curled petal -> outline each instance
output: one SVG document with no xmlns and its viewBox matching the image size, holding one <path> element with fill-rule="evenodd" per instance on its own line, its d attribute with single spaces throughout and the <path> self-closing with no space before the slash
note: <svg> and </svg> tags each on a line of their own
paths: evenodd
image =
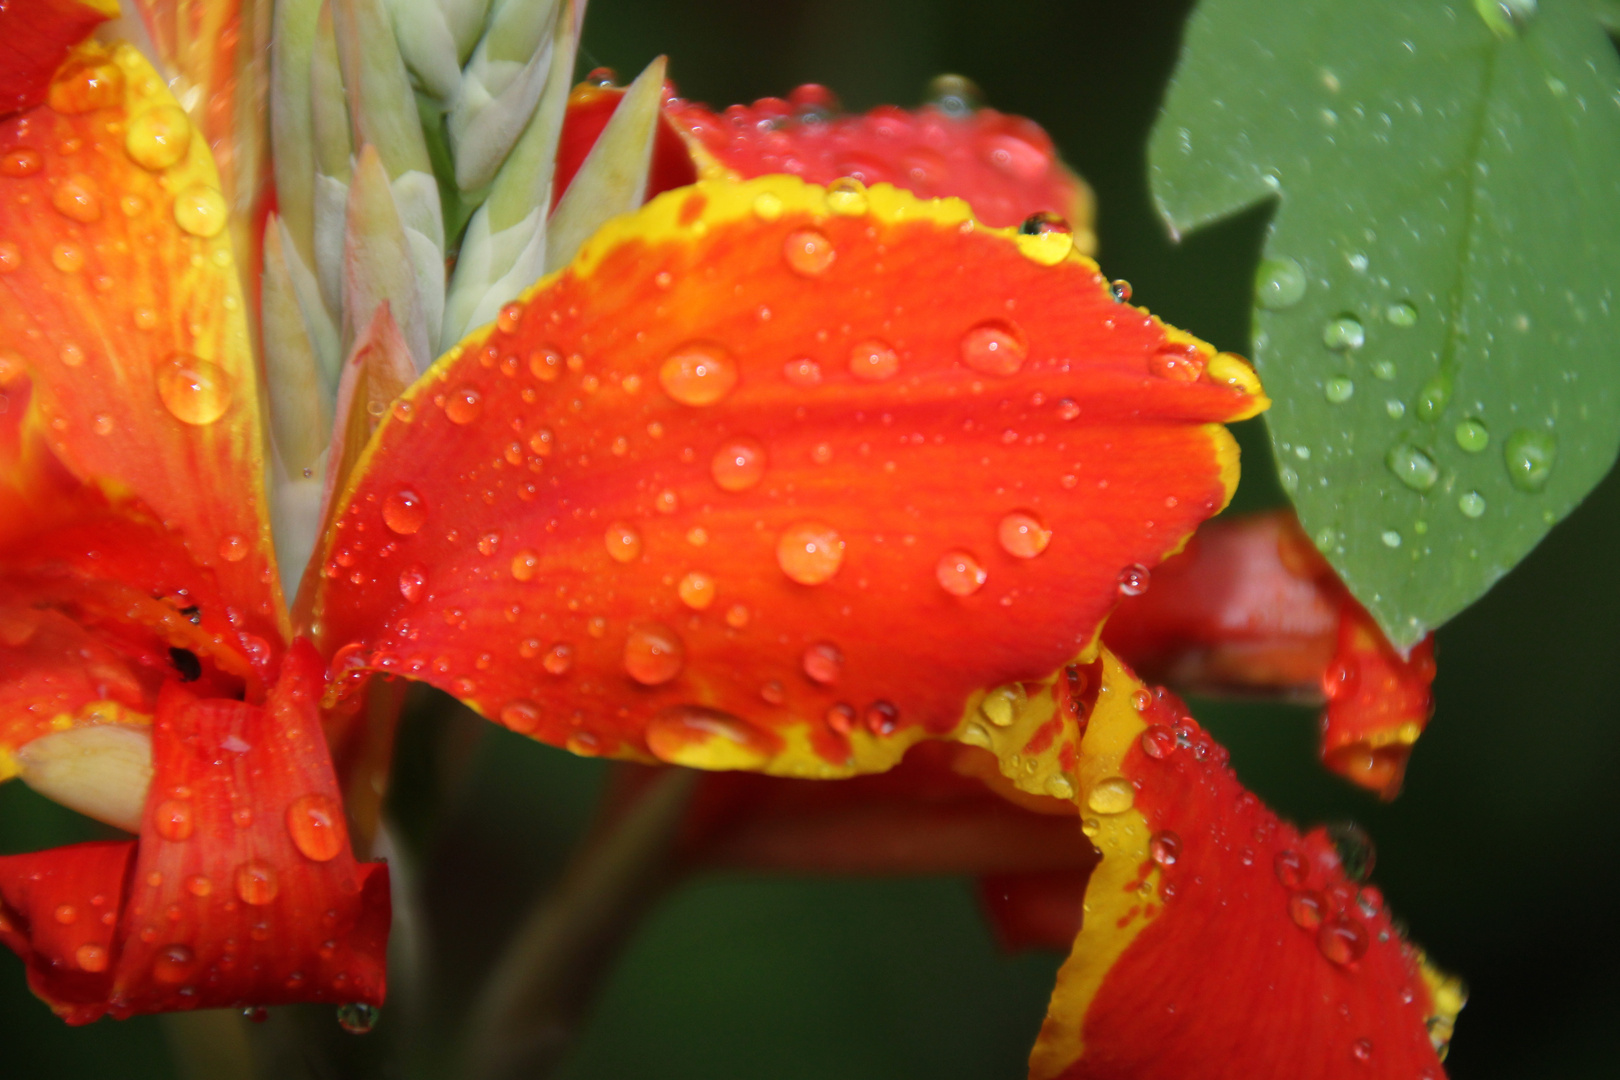
<svg viewBox="0 0 1620 1080">
<path fill-rule="evenodd" d="M 1249 369 L 1120 302 L 1063 235 L 1028 236 L 978 226 L 961 201 L 923 202 L 887 186 L 822 189 L 778 176 L 740 184 L 705 182 L 667 194 L 602 230 L 568 269 L 546 280 L 436 365 L 384 418 L 335 517 L 313 620 L 340 679 L 380 669 L 434 682 L 518 731 L 580 751 L 829 777 L 887 768 L 917 739 L 952 732 L 974 690 L 1047 673 L 1089 642 L 1116 599 L 1204 518 L 1224 505 L 1235 479 L 1235 447 L 1219 422 L 1263 407 Z"/>
<path fill-rule="evenodd" d="M 306 642 L 289 650 L 280 678 L 263 707 L 223 699 L 199 699 L 172 682 L 161 693 L 153 729 L 153 781 L 138 844 L 83 845 L 0 859 L 0 934 L 30 965 L 32 986 L 69 1023 L 186 1008 L 236 1007 L 306 1001 L 382 1003 L 389 904 L 386 867 L 356 862 L 349 848 L 341 803 L 320 730 L 318 710 L 323 664 Z"/>
<path fill-rule="evenodd" d="M 25 3 L 10 3 L 0 8 L 0 115 L 37 106 L 45 101 L 52 76 L 68 55 L 71 49 L 102 22 L 119 14 L 117 0 L 33 0 Z"/>
</svg>

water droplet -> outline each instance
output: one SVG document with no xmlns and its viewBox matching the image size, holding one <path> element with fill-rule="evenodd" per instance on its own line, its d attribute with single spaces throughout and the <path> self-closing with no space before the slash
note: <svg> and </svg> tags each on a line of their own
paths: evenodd
<svg viewBox="0 0 1620 1080">
<path fill-rule="evenodd" d="M 1460 512 L 1470 519 L 1476 519 L 1483 515 L 1487 507 L 1486 499 L 1477 491 L 1469 491 L 1459 496 L 1458 505 Z"/>
<path fill-rule="evenodd" d="M 1161 867 L 1168 867 L 1177 863 L 1181 850 L 1181 839 L 1174 831 L 1164 830 L 1153 834 L 1150 840 L 1149 850 L 1151 859 Z"/>
<path fill-rule="evenodd" d="M 866 187 L 861 181 L 852 177 L 845 177 L 833 181 L 828 187 L 826 196 L 828 209 L 835 214 L 843 216 L 860 216 L 868 213 L 869 205 Z"/>
<path fill-rule="evenodd" d="M 534 551 L 526 549 L 515 554 L 511 563 L 511 573 L 514 579 L 523 582 L 533 579 L 538 571 L 539 563 L 538 555 Z"/>
<path fill-rule="evenodd" d="M 737 383 L 738 371 L 736 363 L 727 351 L 718 345 L 702 342 L 692 342 L 678 349 L 665 359 L 659 370 L 659 381 L 665 392 L 676 402 L 691 406 L 705 406 L 714 404 L 728 395 Z"/>
<path fill-rule="evenodd" d="M 1274 869 L 1279 882 L 1288 889 L 1300 889 L 1307 879 L 1309 870 L 1308 862 L 1301 853 L 1292 849 L 1284 849 L 1277 854 L 1274 860 Z"/>
<path fill-rule="evenodd" d="M 176 195 L 173 208 L 174 219 L 181 229 L 192 235 L 203 238 L 211 238 L 220 234 L 228 223 L 228 206 L 219 189 L 203 184 L 193 184 Z"/>
<path fill-rule="evenodd" d="M 1417 309 L 1411 303 L 1402 301 L 1389 305 L 1385 312 L 1387 320 L 1393 327 L 1408 328 L 1416 324 L 1418 314 Z"/>
<path fill-rule="evenodd" d="M 83 349 L 75 343 L 70 342 L 65 344 L 59 349 L 58 356 L 65 367 L 76 368 L 82 366 L 87 358 Z"/>
<path fill-rule="evenodd" d="M 1420 388 L 1415 406 L 1418 416 L 1425 420 L 1436 420 L 1445 410 L 1451 399 L 1453 388 L 1452 380 L 1442 373 L 1430 379 Z"/>
<path fill-rule="evenodd" d="M 1404 443 L 1392 446 L 1385 456 L 1386 467 L 1406 486 L 1415 491 L 1426 491 L 1433 487 L 1439 477 L 1439 468 L 1429 455 L 1417 447 Z"/>
<path fill-rule="evenodd" d="M 154 827 L 159 836 L 167 840 L 178 842 L 188 840 L 194 829 L 194 811 L 190 801 L 183 799 L 169 799 L 159 803 L 154 812 Z"/>
<path fill-rule="evenodd" d="M 1370 1039 L 1360 1038 L 1353 1041 L 1351 1045 L 1351 1055 L 1353 1060 L 1363 1064 L 1370 1063 L 1373 1057 L 1373 1045 Z"/>
<path fill-rule="evenodd" d="M 175 418 L 185 423 L 198 426 L 207 425 L 219 419 L 230 407 L 233 395 L 231 378 L 223 369 L 213 363 L 183 354 L 173 354 L 158 377 L 158 391 L 163 404 Z"/>
<path fill-rule="evenodd" d="M 1016 241 L 1020 254 L 1041 266 L 1052 266 L 1061 262 L 1069 256 L 1074 247 L 1073 230 L 1067 221 L 1053 213 L 1042 211 L 1029 216 L 1020 224 Z"/>
<path fill-rule="evenodd" d="M 980 702 L 979 710 L 995 727 L 1004 728 L 1010 726 L 1017 718 L 1027 703 L 1027 691 L 1021 682 L 1013 682 L 998 687 L 989 691 Z"/>
<path fill-rule="evenodd" d="M 460 425 L 471 423 L 479 417 L 482 409 L 482 398 L 480 392 L 472 386 L 462 386 L 446 395 L 444 406 L 445 415 L 453 423 Z"/>
<path fill-rule="evenodd" d="M 339 1006 L 336 1015 L 339 1026 L 347 1033 L 358 1035 L 368 1034 L 375 1026 L 380 1014 L 380 1009 L 365 1003 L 356 1002 Z"/>
<path fill-rule="evenodd" d="M 1356 962 L 1366 953 L 1369 943 L 1366 931 L 1360 921 L 1348 916 L 1340 915 L 1323 922 L 1317 934 L 1318 946 L 1323 955 L 1336 965 L 1345 966 Z"/>
<path fill-rule="evenodd" d="M 1384 545 L 1392 549 L 1398 548 L 1402 545 L 1403 539 L 1401 535 L 1397 530 L 1390 529 L 1382 532 L 1380 538 Z"/>
<path fill-rule="evenodd" d="M 1294 893 L 1288 900 L 1288 913 L 1293 922 L 1302 929 L 1311 930 L 1320 926 L 1324 916 L 1324 903 L 1320 894 L 1314 891 L 1307 890 Z"/>
<path fill-rule="evenodd" d="M 410 535 L 419 531 L 427 518 L 427 510 L 420 496 L 410 489 L 402 489 L 385 499 L 382 515 L 388 528 L 399 535 Z"/>
<path fill-rule="evenodd" d="M 187 115 L 177 105 L 163 104 L 150 109 L 133 118 L 129 123 L 125 140 L 125 149 L 130 158 L 143 168 L 153 171 L 165 169 L 179 162 L 186 154 L 190 144 L 191 126 Z"/>
<path fill-rule="evenodd" d="M 694 610 L 705 610 L 712 604 L 716 596 L 716 583 L 714 577 L 699 571 L 692 571 L 683 576 L 678 585 L 678 595 L 684 604 Z"/>
<path fill-rule="evenodd" d="M 108 964 L 108 955 L 105 947 L 92 943 L 86 943 L 77 947 L 74 954 L 75 962 L 80 969 L 87 972 L 98 973 L 104 971 Z"/>
<path fill-rule="evenodd" d="M 855 377 L 864 381 L 878 382 L 891 378 L 899 372 L 899 358 L 893 348 L 880 339 L 866 339 L 853 346 L 849 355 L 849 369 Z"/>
<path fill-rule="evenodd" d="M 716 452 L 711 462 L 711 474 L 717 486 L 728 492 L 739 492 L 755 486 L 763 476 L 767 465 L 765 448 L 759 441 L 748 437 L 735 437 L 724 442 Z"/>
<path fill-rule="evenodd" d="M 803 521 L 790 526 L 784 530 L 778 541 L 776 552 L 778 564 L 786 575 L 795 582 L 806 585 L 821 584 L 831 579 L 840 568 L 846 544 L 836 531 L 829 526 L 815 521 Z"/>
<path fill-rule="evenodd" d="M 520 326 L 524 310 L 521 304 L 514 302 L 503 306 L 497 315 L 496 324 L 499 331 L 508 334 L 516 333 Z"/>
<path fill-rule="evenodd" d="M 1132 288 L 1127 280 L 1119 279 L 1110 283 L 1110 292 L 1114 300 L 1119 303 L 1126 303 L 1132 298 Z"/>
<path fill-rule="evenodd" d="M 829 708 L 824 715 L 824 719 L 830 729 L 842 735 L 849 735 L 855 728 L 855 713 L 853 707 L 845 703 L 838 703 Z"/>
<path fill-rule="evenodd" d="M 426 580 L 426 569 L 419 564 L 415 564 L 399 573 L 398 582 L 400 592 L 406 600 L 413 603 L 418 601 L 421 597 L 425 588 Z"/>
<path fill-rule="evenodd" d="M 648 723 L 645 733 L 648 748 L 660 759 L 670 763 L 710 769 L 758 768 L 770 759 L 774 738 L 741 718 L 715 709 L 692 705 L 679 705 L 659 711 Z"/>
<path fill-rule="evenodd" d="M 896 731 L 899 725 L 899 715 L 897 707 L 892 703 L 885 700 L 878 700 L 869 705 L 865 713 L 864 720 L 868 731 L 875 736 L 883 737 L 891 735 Z"/>
<path fill-rule="evenodd" d="M 925 104 L 934 106 L 953 118 L 966 118 L 982 106 L 983 96 L 978 86 L 963 76 L 951 74 L 936 76 L 928 85 Z"/>
<path fill-rule="evenodd" d="M 294 844 L 303 855 L 316 862 L 326 862 L 336 857 L 347 845 L 346 832 L 341 809 L 330 797 L 317 793 L 311 793 L 299 797 L 290 804 L 285 814 L 285 824 Z"/>
<path fill-rule="evenodd" d="M 1153 759 L 1162 760 L 1171 756 L 1178 746 L 1174 732 L 1167 726 L 1155 723 L 1142 732 L 1139 741 L 1144 754 Z"/>
<path fill-rule="evenodd" d="M 43 165 L 43 159 L 38 151 L 27 147 L 13 147 L 0 154 L 0 174 L 16 178 L 26 177 L 37 173 Z"/>
<path fill-rule="evenodd" d="M 1291 258 L 1270 258 L 1262 261 L 1257 272 L 1255 286 L 1256 301 L 1260 306 L 1269 310 L 1280 310 L 1294 306 L 1304 297 L 1307 287 L 1307 278 L 1301 266 Z"/>
<path fill-rule="evenodd" d="M 1341 376 L 1328 379 L 1324 386 L 1324 395 L 1327 401 L 1334 404 L 1344 403 L 1352 397 L 1354 392 L 1354 384 L 1351 379 Z"/>
<path fill-rule="evenodd" d="M 255 859 L 239 864 L 234 874 L 234 885 L 237 896 L 246 904 L 256 906 L 268 905 L 274 900 L 280 888 L 276 872 L 270 864 L 262 860 Z"/>
<path fill-rule="evenodd" d="M 1027 350 L 1020 331 L 1014 326 L 1002 320 L 987 320 L 974 326 L 963 335 L 959 344 L 960 358 L 971 369 L 993 376 L 1009 376 L 1017 372 L 1026 358 Z"/>
<path fill-rule="evenodd" d="M 536 729 L 541 719 L 541 709 L 535 702 L 525 699 L 515 699 L 506 703 L 501 709 L 499 715 L 501 723 L 509 729 L 520 734 L 528 734 Z"/>
<path fill-rule="evenodd" d="M 1365 332 L 1362 324 L 1355 316 L 1345 315 L 1329 321 L 1323 329 L 1323 342 L 1330 349 L 1337 351 L 1351 351 L 1361 348 L 1365 342 Z"/>
<path fill-rule="evenodd" d="M 762 700 L 771 705 L 780 705 L 786 700 L 785 688 L 780 680 L 773 679 L 766 682 L 760 689 L 760 695 Z"/>
<path fill-rule="evenodd" d="M 1337 853 L 1346 876 L 1356 882 L 1365 881 L 1375 865 L 1376 855 L 1372 840 L 1364 829 L 1352 822 L 1340 822 L 1327 826 L 1325 830 Z"/>
<path fill-rule="evenodd" d="M 1003 516 L 998 526 L 998 539 L 1001 546 L 1007 553 L 1019 558 L 1030 559 L 1040 554 L 1047 548 L 1052 534 L 1032 512 L 1016 511 Z"/>
<path fill-rule="evenodd" d="M 1537 492 L 1546 486 L 1555 462 L 1558 447 L 1552 433 L 1520 428 L 1509 436 L 1504 445 L 1504 461 L 1511 481 L 1516 488 L 1526 492 Z"/>
<path fill-rule="evenodd" d="M 1143 564 L 1133 564 L 1122 569 L 1117 577 L 1117 587 L 1120 595 L 1128 597 L 1140 596 L 1148 590 L 1151 582 L 1151 571 Z"/>
<path fill-rule="evenodd" d="M 1114 815 L 1126 812 L 1134 806 L 1135 788 L 1128 779 L 1116 776 L 1100 780 L 1087 795 L 1087 807 L 1095 813 L 1105 815 Z"/>
<path fill-rule="evenodd" d="M 614 522 L 607 527 L 604 534 L 604 542 L 608 553 L 613 560 L 620 563 L 628 563 L 638 559 L 642 550 L 642 538 L 638 531 L 629 524 L 622 522 Z"/>
<path fill-rule="evenodd" d="M 1195 382 L 1204 374 L 1207 362 L 1204 352 L 1197 346 L 1191 343 L 1169 343 L 1162 346 L 1146 360 L 1149 373 L 1157 377 L 1180 382 Z"/>
<path fill-rule="evenodd" d="M 78 910 L 73 904 L 62 904 L 57 906 L 53 914 L 54 920 L 61 925 L 70 925 L 78 920 Z"/>
<path fill-rule="evenodd" d="M 85 255 L 82 249 L 72 244 L 62 243 L 53 246 L 51 256 L 52 264 L 60 271 L 64 273 L 77 273 L 85 264 Z"/>
<path fill-rule="evenodd" d="M 86 224 L 97 221 L 101 217 L 102 209 L 101 199 L 95 183 L 91 178 L 82 174 L 73 174 L 57 184 L 52 193 L 52 205 L 59 212 L 71 220 Z"/>
<path fill-rule="evenodd" d="M 1470 453 L 1478 453 L 1485 450 L 1489 443 L 1489 432 L 1484 423 L 1478 419 L 1470 417 L 1459 422 L 1455 429 L 1455 439 L 1460 448 Z"/>
<path fill-rule="evenodd" d="M 160 982 L 173 985 L 186 981 L 190 976 L 195 963 L 195 955 L 189 947 L 181 944 L 172 944 L 158 950 L 153 960 L 152 971 L 153 977 Z"/>
<path fill-rule="evenodd" d="M 1397 399 L 1392 398 L 1385 401 L 1386 414 L 1392 419 L 1399 419 L 1404 416 L 1406 409 L 1405 403 Z"/>
<path fill-rule="evenodd" d="M 824 685 L 830 685 L 837 681 L 841 673 L 844 661 L 843 654 L 835 644 L 828 642 L 820 642 L 808 646 L 803 652 L 801 662 L 803 672 L 811 681 Z"/>
<path fill-rule="evenodd" d="M 571 668 L 573 659 L 573 649 L 569 644 L 559 642 L 552 645 L 542 659 L 542 665 L 547 672 L 555 676 L 565 675 Z"/>
<path fill-rule="evenodd" d="M 677 633 L 665 624 L 650 621 L 637 623 L 632 626 L 626 639 L 623 655 L 623 668 L 636 682 L 649 686 L 660 685 L 676 678 L 684 663 L 684 645 Z"/>
<path fill-rule="evenodd" d="M 971 595 L 979 590 L 987 579 L 987 572 L 972 554 L 965 551 L 955 550 L 943 554 L 936 565 L 936 578 L 943 589 L 952 595 L 962 597 Z"/>
<path fill-rule="evenodd" d="M 799 357 L 787 362 L 784 366 L 784 376 L 789 383 L 798 387 L 807 388 L 819 385 L 823 377 L 820 365 L 815 361 L 807 357 Z"/>
<path fill-rule="evenodd" d="M 823 274 L 833 263 L 836 257 L 836 251 L 830 240 L 818 230 L 806 228 L 793 231 L 786 236 L 783 243 L 783 255 L 790 269 L 802 276 L 814 278 Z"/>
</svg>

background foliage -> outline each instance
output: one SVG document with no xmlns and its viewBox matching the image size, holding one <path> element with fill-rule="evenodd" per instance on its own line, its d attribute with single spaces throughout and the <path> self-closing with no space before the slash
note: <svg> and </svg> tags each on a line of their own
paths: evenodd
<svg viewBox="0 0 1620 1080">
<path fill-rule="evenodd" d="M 1316 766 L 1312 713 L 1284 706 L 1193 704 L 1231 751 L 1240 777 L 1280 810 L 1303 821 L 1355 817 L 1378 841 L 1377 881 L 1439 963 L 1468 977 L 1472 993 L 1447 1065 L 1458 1080 L 1539 1075 L 1610 1077 L 1617 1055 L 1607 1025 L 1620 1009 L 1620 925 L 1612 824 L 1620 809 L 1620 565 L 1620 482 L 1612 476 L 1481 602 L 1441 630 L 1436 719 L 1415 752 L 1404 795 L 1389 807 L 1347 787 Z M 1059 957 L 998 955 L 976 915 L 970 884 L 959 880 L 811 880 L 716 875 L 693 882 L 656 910 L 614 972 L 566 1074 L 572 1080 L 625 1076 L 1020 1077 Z M 838 90 L 848 108 L 917 101 L 931 76 L 953 70 L 977 80 L 993 107 L 1038 118 L 1096 190 L 1104 271 L 1132 281 L 1136 300 L 1223 348 L 1250 353 L 1251 292 L 1271 205 L 1263 203 L 1173 246 L 1149 200 L 1145 148 L 1178 48 L 1187 2 L 983 0 L 592 0 L 585 65 L 608 64 L 627 77 L 663 51 L 683 92 L 720 107 L 818 80 Z M 425 1006 L 430 1018 L 454 1014 L 536 888 L 553 877 L 587 817 L 603 768 L 473 721 L 439 698 L 420 697 L 406 724 L 395 801 L 408 849 L 419 857 L 440 957 Z M 158 1020 L 65 1029 L 25 990 L 20 964 L 0 955 L 0 1059 L 8 1076 L 180 1076 Z M 339 1045 L 335 1066 L 312 1054 L 277 1075 L 427 1076 L 434 1067 L 433 1023 L 409 1025 L 399 998 L 370 1037 L 337 1037 L 329 1010 L 277 1010 L 270 1027 L 306 1025 Z M 31 850 L 89 835 L 83 825 L 14 784 L 0 787 L 0 852 Z M 1237 505 L 1250 509 L 1282 500 L 1264 431 L 1244 424 L 1245 476 Z"/>
</svg>

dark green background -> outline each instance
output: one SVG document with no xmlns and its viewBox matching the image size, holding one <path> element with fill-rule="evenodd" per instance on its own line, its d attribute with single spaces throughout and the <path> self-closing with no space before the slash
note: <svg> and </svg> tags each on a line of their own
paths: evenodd
<svg viewBox="0 0 1620 1080">
<path fill-rule="evenodd" d="M 1472 991 L 1449 1062 L 1454 1078 L 1613 1076 L 1617 1057 L 1608 1025 L 1620 1009 L 1620 860 L 1614 859 L 1620 764 L 1620 483 L 1613 477 L 1485 600 L 1441 631 L 1437 718 L 1415 753 L 1405 795 L 1386 807 L 1332 779 L 1315 764 L 1313 715 L 1286 707 L 1194 705 L 1231 750 L 1239 775 L 1280 810 L 1302 821 L 1355 816 L 1378 841 L 1377 882 L 1439 963 L 1467 977 Z M 625 1077 L 1018 1077 L 1043 1011 L 1057 955 L 1000 956 L 979 923 L 969 883 L 953 879 L 856 881 L 710 877 L 689 885 L 656 910 L 609 979 L 598 1011 L 564 1073 L 572 1080 Z M 584 65 L 609 64 L 627 78 L 661 51 L 684 93 L 719 107 L 817 80 L 835 88 L 849 108 L 918 101 L 930 76 L 952 70 L 977 80 L 993 107 L 1037 118 L 1096 190 L 1104 271 L 1133 282 L 1136 300 L 1224 348 L 1244 351 L 1264 209 L 1171 246 L 1148 206 L 1143 147 L 1175 54 L 1186 3 L 1082 3 L 1075 0 L 690 0 L 593 0 Z M 531 892 L 554 874 L 588 813 L 603 768 L 459 718 L 436 699 L 422 698 L 405 729 L 398 790 L 402 829 L 421 853 L 439 957 L 428 1007 L 443 1012 L 464 1001 Z M 0 956 L 0 1072 L 9 1077 L 175 1077 L 162 1022 L 150 1018 L 69 1031 L 26 993 L 19 964 Z M 288 1061 L 279 1076 L 425 1076 L 435 1073 L 434 1025 L 404 1025 L 396 1003 L 375 1033 Z M 0 788 L 0 853 L 34 849 L 85 835 L 86 828 L 14 784 Z M 1278 498 L 1262 433 L 1246 431 L 1242 506 L 1264 506 Z M 335 1028 L 325 1010 L 280 1010 L 266 1029 Z M 472 769 L 457 785 L 441 783 L 447 750 L 463 743 Z"/>
</svg>

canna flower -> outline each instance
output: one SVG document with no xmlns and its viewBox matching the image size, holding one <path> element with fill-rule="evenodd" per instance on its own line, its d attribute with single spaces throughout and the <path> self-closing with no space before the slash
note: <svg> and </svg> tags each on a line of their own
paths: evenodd
<svg viewBox="0 0 1620 1080">
<path fill-rule="evenodd" d="M 382 1002 L 387 872 L 350 854 L 370 841 L 400 677 L 434 684 L 503 726 L 578 754 L 877 787 L 904 758 L 890 791 L 980 784 L 979 808 L 1070 839 L 1046 869 L 1085 876 L 1083 920 L 1031 1060 L 1032 1075 L 1214 1075 L 1232 1067 L 1437 1076 L 1460 992 L 1402 939 L 1376 892 L 1323 832 L 1299 834 L 1248 795 L 1176 697 L 1145 684 L 1104 644 L 1103 621 L 1232 496 L 1237 447 L 1223 426 L 1268 404 L 1247 364 L 1155 319 L 1091 262 L 1086 191 L 1032 124 L 977 108 L 959 94 L 919 111 L 845 116 L 816 88 L 717 115 L 674 96 L 659 60 L 629 86 L 568 87 L 582 5 L 292 0 L 273 13 L 269 167 L 254 154 L 255 75 L 241 19 L 229 63 L 149 34 L 207 104 L 199 127 L 150 61 L 131 45 L 82 43 L 0 128 L 0 451 L 5 460 L 0 555 L 0 763 L 48 794 L 138 832 L 139 839 L 0 859 L 0 934 L 29 963 L 32 986 L 70 1022 L 161 1009 L 309 1001 Z M 147 27 L 196 27 L 154 3 Z"/>
</svg>

